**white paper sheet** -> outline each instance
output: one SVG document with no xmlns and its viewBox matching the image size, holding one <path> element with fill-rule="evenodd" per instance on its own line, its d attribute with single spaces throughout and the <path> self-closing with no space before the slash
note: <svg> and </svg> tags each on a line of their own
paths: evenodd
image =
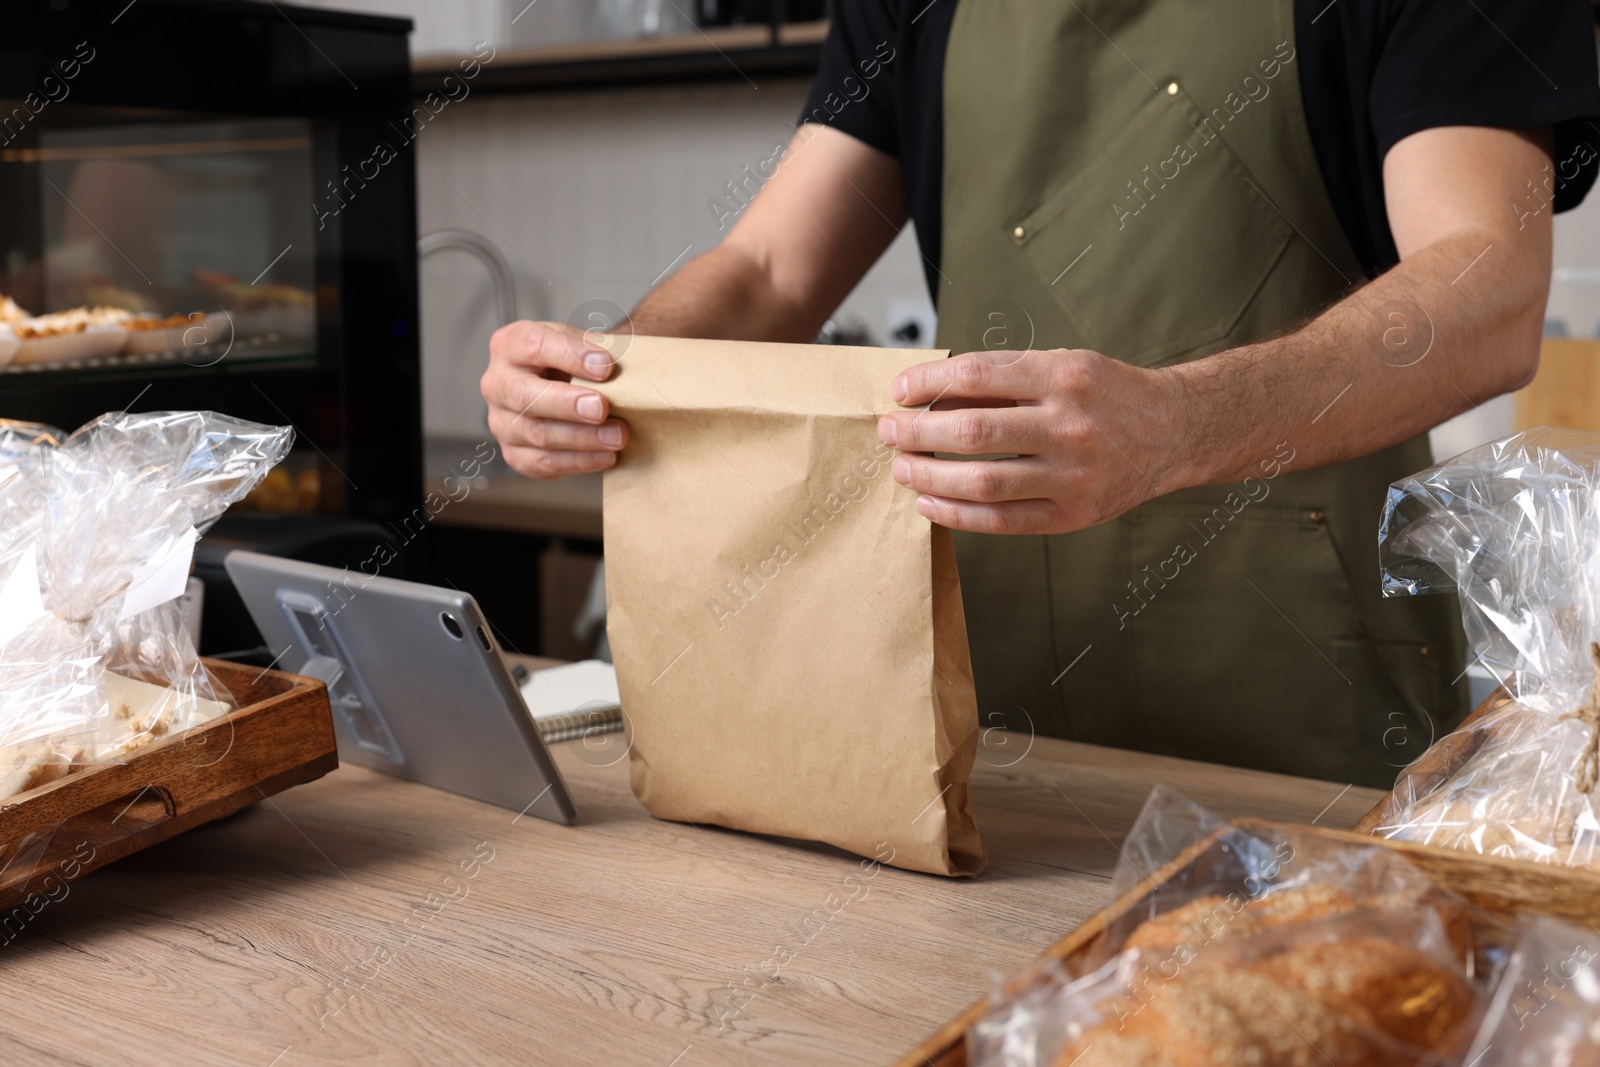
<svg viewBox="0 0 1600 1067">
<path fill-rule="evenodd" d="M 553 717 L 580 710 L 590 711 L 619 706 L 620 702 L 614 666 L 598 660 L 587 660 L 533 672 L 519 689 L 534 719 Z"/>
<path fill-rule="evenodd" d="M 0 591 L 0 645 L 3 645 L 25 630 L 46 613 L 40 587 L 35 548 L 30 547 L 22 553 Z"/>
<path fill-rule="evenodd" d="M 193 526 L 167 543 L 133 574 L 131 584 L 125 595 L 118 619 L 126 619 L 183 595 L 187 587 L 195 546 L 199 536 L 197 530 Z"/>
</svg>

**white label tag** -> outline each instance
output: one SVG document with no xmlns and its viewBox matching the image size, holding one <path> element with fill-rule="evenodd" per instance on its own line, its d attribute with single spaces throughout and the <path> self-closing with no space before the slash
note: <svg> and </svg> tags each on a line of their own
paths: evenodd
<svg viewBox="0 0 1600 1067">
<path fill-rule="evenodd" d="M 186 590 L 195 545 L 199 537 L 198 531 L 192 526 L 159 550 L 134 572 L 130 586 L 125 595 L 118 619 L 126 619 L 181 596 Z"/>
<path fill-rule="evenodd" d="M 0 589 L 0 646 L 5 645 L 46 614 L 46 609 L 41 595 L 35 548 L 30 546 L 21 556 L 11 574 Z"/>
</svg>

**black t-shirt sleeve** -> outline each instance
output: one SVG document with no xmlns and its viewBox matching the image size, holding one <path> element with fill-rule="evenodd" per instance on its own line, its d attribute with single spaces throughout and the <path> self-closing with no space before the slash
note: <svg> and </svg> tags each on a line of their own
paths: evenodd
<svg viewBox="0 0 1600 1067">
<path fill-rule="evenodd" d="M 1556 211 L 1577 206 L 1595 180 L 1597 155 L 1593 146 L 1600 146 L 1600 81 L 1597 71 L 1595 32 L 1590 0 L 1382 0 L 1387 22 L 1372 77 L 1370 113 L 1380 161 L 1395 143 L 1426 128 L 1460 125 L 1518 128 L 1555 127 L 1554 162 L 1570 176 L 1556 188 Z"/>
<path fill-rule="evenodd" d="M 818 71 L 800 121 L 830 125 L 892 156 L 900 157 L 902 148 L 896 121 L 895 78 L 883 76 L 883 66 L 895 59 L 901 0 L 848 0 L 835 6 L 820 58 Z"/>
</svg>

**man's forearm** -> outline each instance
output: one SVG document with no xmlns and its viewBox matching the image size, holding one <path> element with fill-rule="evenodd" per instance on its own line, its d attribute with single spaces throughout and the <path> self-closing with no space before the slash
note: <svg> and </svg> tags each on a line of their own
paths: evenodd
<svg viewBox="0 0 1600 1067">
<path fill-rule="evenodd" d="M 1547 289 L 1548 251 L 1529 233 L 1526 248 L 1477 231 L 1465 231 L 1428 246 L 1290 334 L 1170 369 L 1188 414 L 1189 462 L 1173 472 L 1174 487 L 1232 482 L 1258 471 L 1259 463 L 1285 441 L 1295 449 L 1291 469 L 1307 469 L 1364 455 L 1402 442 L 1483 401 L 1526 384 L 1535 372 Z"/>
<path fill-rule="evenodd" d="M 632 332 L 646 335 L 692 337 L 715 339 L 807 342 L 813 338 L 822 323 L 811 321 L 816 314 L 785 299 L 755 260 L 740 249 L 724 244 L 697 257 L 643 299 L 631 314 Z"/>
<path fill-rule="evenodd" d="M 840 131 L 807 123 L 802 125 L 775 171 L 721 245 L 694 259 L 643 299 L 632 315 L 632 329 L 636 333 L 721 339 L 805 342 L 812 340 L 827 318 L 886 249 L 908 214 L 898 160 Z"/>
<path fill-rule="evenodd" d="M 1533 377 L 1550 271 L 1554 183 L 1547 131 L 1442 126 L 1405 137 L 1385 157 L 1385 194 L 1399 265 L 1283 337 L 1159 369 L 1139 368 L 1091 351 L 979 352 L 911 367 L 890 385 L 901 410 L 880 419 L 879 439 L 900 451 L 890 470 L 895 481 L 919 491 L 918 513 L 948 527 L 985 533 L 1063 533 L 1103 523 L 1159 496 L 1186 488 L 1234 482 L 1261 473 L 1263 460 L 1299 471 L 1382 451 Z M 940 453 L 1014 456 L 978 463 L 939 457 Z"/>
</svg>

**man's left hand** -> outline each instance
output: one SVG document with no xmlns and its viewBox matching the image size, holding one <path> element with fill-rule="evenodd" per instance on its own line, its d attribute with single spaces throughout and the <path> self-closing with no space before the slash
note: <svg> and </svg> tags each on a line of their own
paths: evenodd
<svg viewBox="0 0 1600 1067">
<path fill-rule="evenodd" d="M 1186 430 L 1187 405 L 1178 375 L 1135 367 L 1087 350 L 977 352 L 914 366 L 893 381 L 890 394 L 903 406 L 925 408 L 885 415 L 878 425 L 880 440 L 903 453 L 892 464 L 893 479 L 922 493 L 916 505 L 922 516 L 947 527 L 984 533 L 1060 533 L 1085 528 L 1114 518 L 1150 499 L 1187 485 L 1193 449 Z M 978 456 L 1002 454 L 1011 458 L 957 460 L 933 458 L 933 452 Z"/>
</svg>

